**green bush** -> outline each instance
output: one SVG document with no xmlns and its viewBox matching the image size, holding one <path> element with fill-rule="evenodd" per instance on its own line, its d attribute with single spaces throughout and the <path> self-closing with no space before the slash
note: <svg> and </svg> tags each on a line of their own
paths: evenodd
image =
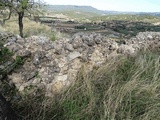
<svg viewBox="0 0 160 120">
<path fill-rule="evenodd" d="M 75 26 L 75 29 L 85 29 L 87 27 L 83 26 Z"/>
<path fill-rule="evenodd" d="M 56 37 L 53 33 L 51 36 L 50 34 L 50 39 L 51 41 L 55 41 L 56 39 Z"/>
<path fill-rule="evenodd" d="M 13 55 L 13 53 L 9 51 L 10 50 L 5 47 L 1 47 L 0 50 L 0 64 L 2 64 L 3 63 Z"/>
</svg>

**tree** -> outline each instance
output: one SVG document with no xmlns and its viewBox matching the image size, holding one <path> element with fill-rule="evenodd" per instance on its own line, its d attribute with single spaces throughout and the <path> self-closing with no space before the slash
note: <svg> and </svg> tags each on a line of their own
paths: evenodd
<svg viewBox="0 0 160 120">
<path fill-rule="evenodd" d="M 28 13 L 27 16 L 31 16 L 34 12 L 32 11 L 36 11 L 34 10 L 38 11 L 38 9 L 42 4 L 43 2 L 40 0 L 1 0 L 0 2 L 0 6 L 1 14 L 3 15 L 3 19 L 2 24 L 5 24 L 5 21 L 9 20 L 12 14 L 13 13 L 17 13 L 18 17 L 18 21 L 19 27 L 20 36 L 23 37 L 23 20 L 25 13 Z"/>
</svg>

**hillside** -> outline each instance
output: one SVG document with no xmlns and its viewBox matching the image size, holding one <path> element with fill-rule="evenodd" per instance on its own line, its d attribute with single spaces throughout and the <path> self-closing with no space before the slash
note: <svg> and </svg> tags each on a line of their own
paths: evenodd
<svg viewBox="0 0 160 120">
<path fill-rule="evenodd" d="M 105 15 L 103 14 L 109 15 L 122 14 L 126 14 L 141 15 L 149 15 L 156 16 L 160 16 L 160 12 L 125 12 L 127 11 L 122 12 L 118 11 L 102 10 L 97 9 L 91 6 L 85 6 L 69 5 L 47 5 L 46 8 L 47 10 L 59 12 L 69 11 L 73 11 L 86 12 L 100 14 Z"/>
<path fill-rule="evenodd" d="M 102 12 L 102 11 L 90 6 L 83 6 L 69 5 L 49 5 L 45 7 L 48 9 L 46 10 L 55 11 L 62 11 L 60 12 L 68 11 L 72 11 L 87 12 L 92 12 L 97 14 L 101 14 Z"/>
</svg>

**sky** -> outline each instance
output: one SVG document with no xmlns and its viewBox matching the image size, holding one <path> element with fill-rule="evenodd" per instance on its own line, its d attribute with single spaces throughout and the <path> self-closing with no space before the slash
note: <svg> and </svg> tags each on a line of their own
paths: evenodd
<svg viewBox="0 0 160 120">
<path fill-rule="evenodd" d="M 160 0 L 42 0 L 44 1 L 48 4 L 57 5 L 82 5 L 91 6 L 96 8 L 100 10 L 109 10 L 120 11 L 124 11 L 141 12 L 160 12 Z"/>
</svg>

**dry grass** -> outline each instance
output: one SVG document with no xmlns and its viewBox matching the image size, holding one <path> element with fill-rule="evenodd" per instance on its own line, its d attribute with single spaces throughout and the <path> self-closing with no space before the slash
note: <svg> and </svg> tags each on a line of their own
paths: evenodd
<svg viewBox="0 0 160 120">
<path fill-rule="evenodd" d="M 48 26 L 44 24 L 39 23 L 41 22 L 37 22 L 27 19 L 29 18 L 24 18 L 23 20 L 24 28 L 23 33 L 24 31 L 24 37 L 28 37 L 33 35 L 37 35 L 46 36 L 50 38 L 50 39 L 54 41 L 55 40 L 58 38 L 61 38 L 65 36 L 65 34 L 63 34 L 55 30 L 55 29 Z M 19 28 L 18 24 L 17 17 L 12 17 L 11 19 L 7 21 L 3 27 L 1 25 L 0 27 L 0 31 L 2 31 L 11 32 L 15 34 L 19 34 Z"/>
<path fill-rule="evenodd" d="M 158 111 L 160 110 L 160 92 L 159 94 L 160 86 L 160 63 L 159 65 L 160 58 L 158 55 L 146 54 L 137 56 L 136 58 L 121 58 L 112 62 L 108 62 L 103 66 L 93 71 L 89 74 L 85 74 L 83 69 L 80 74 L 74 86 L 69 89 L 65 95 L 65 96 L 57 109 L 60 108 L 59 112 L 57 112 L 58 116 L 56 119 L 61 119 L 61 120 L 66 118 L 70 120 L 72 119 L 77 120 L 143 120 L 156 119 L 160 119 L 160 115 Z"/>
<path fill-rule="evenodd" d="M 85 73 L 85 67 L 80 70 L 77 79 L 73 85 L 66 91 L 57 95 L 52 98 L 48 98 L 44 97 L 43 91 L 35 91 L 36 95 L 32 96 L 32 94 L 28 95 L 24 95 L 19 102 L 14 103 L 17 113 L 25 120 L 159 120 L 160 118 L 160 81 L 160 54 L 154 51 L 154 52 L 141 53 L 134 57 L 120 57 L 116 59 L 109 60 L 102 66 L 98 68 L 94 68 L 94 70 L 89 73 Z"/>
</svg>

